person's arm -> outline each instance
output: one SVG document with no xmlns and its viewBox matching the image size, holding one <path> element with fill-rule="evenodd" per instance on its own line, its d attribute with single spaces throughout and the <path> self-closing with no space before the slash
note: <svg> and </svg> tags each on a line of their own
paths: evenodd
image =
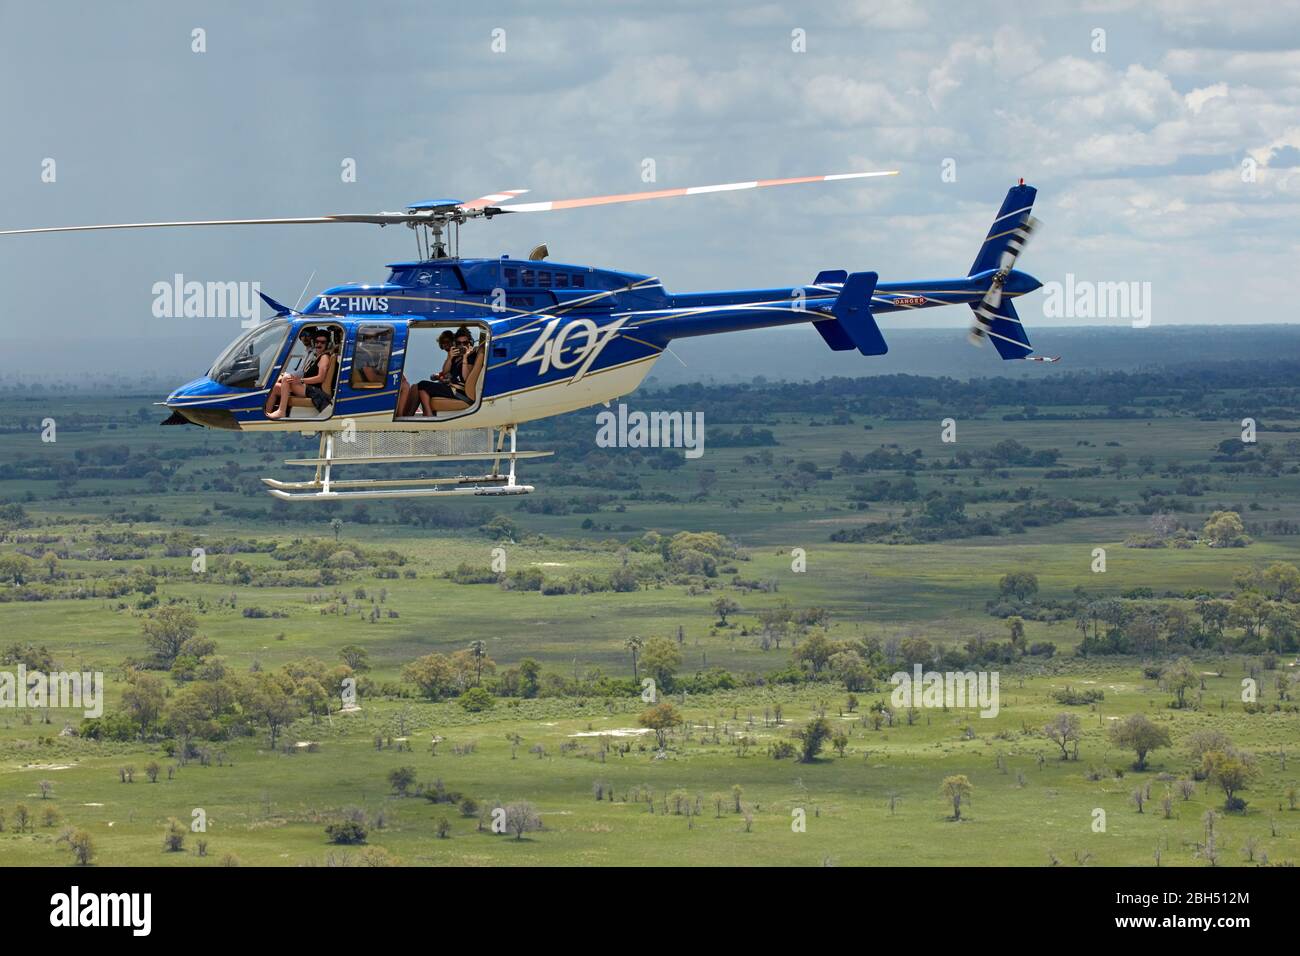
<svg viewBox="0 0 1300 956">
<path fill-rule="evenodd" d="M 480 354 L 480 361 L 474 362 L 466 373 L 464 391 L 472 406 L 477 399 L 478 389 L 485 364 Z"/>
</svg>

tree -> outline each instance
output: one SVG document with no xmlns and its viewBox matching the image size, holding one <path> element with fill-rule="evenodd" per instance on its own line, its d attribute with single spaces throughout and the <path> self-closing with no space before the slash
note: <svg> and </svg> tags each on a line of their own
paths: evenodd
<svg viewBox="0 0 1300 956">
<path fill-rule="evenodd" d="M 505 823 L 508 831 L 513 832 L 516 840 L 521 840 L 525 832 L 540 830 L 542 826 L 542 821 L 535 807 L 527 801 L 518 801 L 508 804 L 505 808 Z"/>
<path fill-rule="evenodd" d="M 1112 742 L 1117 746 L 1134 751 L 1137 758 L 1135 769 L 1141 771 L 1146 769 L 1146 760 L 1149 752 L 1156 749 L 1170 747 L 1171 739 L 1168 730 L 1154 723 L 1142 713 L 1136 713 L 1110 726 L 1109 735 Z"/>
<path fill-rule="evenodd" d="M 1226 733 L 1217 729 L 1208 728 L 1195 731 L 1187 738 L 1187 749 L 1193 763 L 1199 770 L 1203 766 L 1205 754 L 1213 751 L 1228 752 L 1233 749 L 1233 743 Z"/>
<path fill-rule="evenodd" d="M 637 636 L 628 637 L 624 642 L 624 647 L 630 652 L 632 659 L 634 675 L 634 682 L 639 681 L 638 660 L 645 643 L 643 639 Z"/>
<path fill-rule="evenodd" d="M 871 676 L 870 670 L 860 654 L 854 650 L 843 650 L 833 655 L 828 662 L 830 671 L 835 678 L 843 682 L 847 691 L 860 691 L 866 689 Z M 856 706 L 856 698 L 850 693 L 850 713 Z"/>
<path fill-rule="evenodd" d="M 72 832 L 68 839 L 69 846 L 73 853 L 78 865 L 87 865 L 92 861 L 95 852 L 92 837 L 86 830 L 78 829 Z"/>
<path fill-rule="evenodd" d="M 842 729 L 835 732 L 832 738 L 832 747 L 842 759 L 845 755 L 845 751 L 849 742 L 848 734 Z"/>
<path fill-rule="evenodd" d="M 794 651 L 792 655 L 794 661 L 809 668 L 814 676 L 818 675 L 838 649 L 835 643 L 831 641 L 822 633 L 814 633 L 801 643 Z"/>
<path fill-rule="evenodd" d="M 639 718 L 640 726 L 653 730 L 656 735 L 659 750 L 665 750 L 668 732 L 682 723 L 682 716 L 670 702 L 662 701 L 643 712 Z"/>
<path fill-rule="evenodd" d="M 356 673 L 364 673 L 370 670 L 369 655 L 365 649 L 357 645 L 347 645 L 338 651 L 340 659 Z"/>
<path fill-rule="evenodd" d="M 1188 690 L 1199 686 L 1200 679 L 1187 659 L 1183 658 L 1170 664 L 1161 674 L 1160 680 L 1163 687 L 1175 695 L 1176 707 L 1182 709 L 1185 705 L 1185 695 Z"/>
<path fill-rule="evenodd" d="M 825 717 L 815 717 L 802 730 L 798 731 L 796 735 L 802 742 L 800 761 L 804 763 L 812 763 L 824 744 L 834 734 L 830 724 Z"/>
<path fill-rule="evenodd" d="M 283 673 L 269 674 L 261 672 L 253 674 L 242 683 L 240 690 L 240 704 L 244 710 L 255 722 L 265 724 L 268 732 L 270 748 L 274 751 L 282 728 L 299 714 L 299 703 L 295 696 L 295 687 L 292 678 Z"/>
<path fill-rule="evenodd" d="M 0 583 L 18 586 L 23 586 L 36 565 L 30 558 L 20 554 L 0 554 Z"/>
<path fill-rule="evenodd" d="M 1229 748 L 1227 751 L 1208 751 L 1202 758 L 1202 771 L 1208 779 L 1220 787 L 1225 795 L 1224 809 L 1229 811 L 1243 810 L 1247 803 L 1236 796 L 1237 792 L 1246 788 L 1255 771 L 1253 757 L 1249 753 Z"/>
<path fill-rule="evenodd" d="M 1263 574 L 1264 583 L 1269 589 L 1273 597 L 1279 601 L 1295 601 L 1300 600 L 1300 569 L 1296 565 L 1282 562 L 1276 562 L 1268 567 Z"/>
<path fill-rule="evenodd" d="M 719 597 L 713 601 L 712 608 L 718 619 L 718 625 L 726 628 L 728 615 L 736 613 L 740 611 L 740 607 L 738 603 L 731 598 L 724 595 Z"/>
<path fill-rule="evenodd" d="M 661 637 L 649 639 L 646 645 L 642 657 L 642 661 L 648 673 L 654 677 L 657 686 L 664 690 L 670 690 L 676 672 L 682 662 L 682 655 L 678 646 L 671 640 Z"/>
<path fill-rule="evenodd" d="M 1246 536 L 1244 526 L 1238 513 L 1234 511 L 1214 511 L 1204 526 L 1202 532 L 1210 547 L 1242 547 L 1250 544 L 1250 538 Z"/>
<path fill-rule="evenodd" d="M 1080 718 L 1077 714 L 1062 712 L 1044 726 L 1043 733 L 1061 748 L 1061 760 L 1068 760 L 1070 755 L 1069 747 L 1073 744 L 1076 748 L 1082 733 L 1082 723 Z"/>
<path fill-rule="evenodd" d="M 1017 615 L 1013 615 L 1006 620 L 1009 632 L 1010 643 L 1016 650 L 1023 654 L 1025 646 L 1025 623 L 1023 618 Z"/>
<path fill-rule="evenodd" d="M 486 642 L 480 639 L 476 639 L 470 643 L 469 649 L 473 657 L 475 668 L 475 687 L 480 685 L 483 671 L 486 663 L 492 663 L 492 669 L 495 669 L 495 663 L 487 656 L 486 649 Z"/>
<path fill-rule="evenodd" d="M 459 697 L 457 701 L 467 712 L 475 713 L 490 710 L 495 706 L 496 700 L 492 693 L 485 688 L 480 686 L 471 688 Z"/>
<path fill-rule="evenodd" d="M 189 758 L 192 740 L 196 738 L 210 738 L 218 735 L 222 728 L 217 719 L 233 710 L 238 693 L 232 680 L 222 680 L 189 684 L 182 689 L 169 700 L 164 710 L 163 723 L 168 732 L 176 738 L 178 745 L 176 753 L 178 761 L 185 764 Z"/>
<path fill-rule="evenodd" d="M 326 836 L 330 842 L 339 845 L 354 845 L 366 843 L 368 832 L 362 822 L 352 819 L 326 825 Z"/>
<path fill-rule="evenodd" d="M 1243 628 L 1246 636 L 1251 639 L 1258 637 L 1270 614 L 1272 606 L 1264 595 L 1256 591 L 1245 591 L 1238 594 L 1230 606 L 1228 622 Z"/>
<path fill-rule="evenodd" d="M 1231 607 L 1226 601 L 1211 599 L 1201 599 L 1196 602 L 1195 609 L 1197 614 L 1201 619 L 1203 629 L 1210 635 L 1216 638 L 1220 638 L 1231 614 Z"/>
<path fill-rule="evenodd" d="M 161 680 L 156 676 L 132 670 L 128 675 L 128 685 L 122 692 L 122 705 L 127 715 L 143 734 L 156 723 L 165 701 L 165 689 Z"/>
<path fill-rule="evenodd" d="M 163 842 L 165 852 L 179 852 L 183 851 L 186 831 L 177 819 L 169 818 Z"/>
<path fill-rule="evenodd" d="M 155 656 L 159 664 L 166 669 L 170 669 L 185 642 L 195 635 L 198 624 L 195 615 L 182 605 L 167 605 L 157 609 L 141 625 L 146 644 Z"/>
<path fill-rule="evenodd" d="M 519 662 L 518 668 L 520 680 L 520 696 L 529 699 L 537 697 L 540 690 L 541 665 L 535 660 L 527 657 Z"/>
<path fill-rule="evenodd" d="M 387 779 L 394 793 L 404 798 L 416 780 L 416 769 L 409 766 L 395 768 L 388 773 Z"/>
<path fill-rule="evenodd" d="M 939 791 L 951 804 L 953 808 L 953 820 L 958 822 L 961 818 L 961 807 L 963 800 L 969 797 L 973 790 L 973 787 L 966 775 L 955 775 L 945 778 Z"/>
<path fill-rule="evenodd" d="M 1018 601 L 1023 602 L 1033 598 L 1038 593 L 1038 580 L 1036 575 L 1027 571 L 1017 571 L 1006 574 L 1000 579 L 999 586 L 1001 597 L 1013 597 Z"/>
<path fill-rule="evenodd" d="M 423 695 L 433 700 L 441 699 L 453 690 L 455 681 L 454 669 L 449 659 L 444 654 L 432 653 L 419 658 L 403 667 L 401 674 L 403 680 L 416 684 Z"/>
</svg>

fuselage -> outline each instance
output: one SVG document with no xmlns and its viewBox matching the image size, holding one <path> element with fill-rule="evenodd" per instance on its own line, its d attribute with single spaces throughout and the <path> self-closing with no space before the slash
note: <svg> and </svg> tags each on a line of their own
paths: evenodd
<svg viewBox="0 0 1300 956">
<path fill-rule="evenodd" d="M 497 259 L 440 259 L 392 264 L 385 283 L 334 286 L 314 298 L 301 313 L 282 314 L 233 344 L 208 374 L 174 391 L 165 404 L 189 420 L 205 426 L 254 430 L 326 431 L 331 430 L 398 431 L 477 428 L 522 423 L 616 399 L 635 389 L 670 342 L 685 337 L 826 320 L 840 291 L 843 273 L 822 273 L 814 283 L 801 286 L 672 294 L 653 276 L 582 266 L 504 257 Z M 487 364 L 473 406 L 461 412 L 416 419 L 395 414 L 402 389 L 436 373 L 434 351 L 411 355 L 412 336 L 421 330 L 462 325 L 485 337 Z M 300 332 L 324 327 L 333 337 L 337 375 L 327 408 L 298 408 L 285 420 L 268 419 L 265 409 L 269 388 L 296 362 L 302 363 Z M 978 302 L 995 275 L 991 270 L 963 278 L 877 284 L 869 309 L 876 315 Z M 1013 271 L 1004 279 L 1003 294 L 1011 298 L 1035 290 L 1041 283 L 1024 273 Z"/>
</svg>

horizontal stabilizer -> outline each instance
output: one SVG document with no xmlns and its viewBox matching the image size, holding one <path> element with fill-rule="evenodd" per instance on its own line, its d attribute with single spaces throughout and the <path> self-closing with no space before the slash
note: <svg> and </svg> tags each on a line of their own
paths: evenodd
<svg viewBox="0 0 1300 956">
<path fill-rule="evenodd" d="M 847 351 L 856 348 L 855 343 L 835 318 L 813 322 L 813 326 L 821 335 L 828 346 L 835 351 Z"/>
<path fill-rule="evenodd" d="M 831 308 L 840 330 L 845 333 L 863 355 L 882 355 L 889 351 L 870 308 L 878 278 L 876 271 L 850 274 L 845 281 L 840 293 Z"/>
<path fill-rule="evenodd" d="M 972 335 L 977 343 L 980 338 L 989 338 L 1003 360 L 1023 359 L 1029 356 L 1033 351 L 1024 328 L 1014 308 L 1010 298 L 1003 300 L 995 310 L 982 303 L 972 304 L 976 320 L 972 327 Z"/>
<path fill-rule="evenodd" d="M 831 284 L 842 284 L 846 281 L 848 274 L 846 270 L 840 269 L 834 270 L 824 270 L 818 273 L 813 284 L 816 286 Z"/>
</svg>

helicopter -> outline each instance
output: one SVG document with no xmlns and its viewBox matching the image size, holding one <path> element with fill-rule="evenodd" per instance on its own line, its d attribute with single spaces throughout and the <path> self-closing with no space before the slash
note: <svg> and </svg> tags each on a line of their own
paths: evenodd
<svg viewBox="0 0 1300 956">
<path fill-rule="evenodd" d="M 1021 181 L 1009 190 L 965 278 L 880 283 L 876 271 L 823 270 L 806 286 L 672 293 L 653 275 L 549 261 L 545 244 L 524 259 L 460 257 L 461 227 L 503 215 L 527 214 L 808 183 L 839 182 L 897 175 L 896 169 L 741 182 L 539 202 L 523 201 L 526 189 L 501 190 L 473 200 L 435 199 L 412 203 L 399 212 L 288 218 L 129 223 L 4 230 L 0 235 L 170 227 L 349 223 L 408 226 L 416 234 L 416 258 L 389 264 L 385 282 L 328 287 L 299 311 L 258 293 L 275 314 L 240 336 L 223 351 L 206 374 L 172 391 L 161 404 L 173 412 L 163 424 L 252 431 L 297 431 L 320 438 L 318 455 L 285 463 L 316 468 L 308 482 L 262 478 L 272 495 L 285 500 L 525 494 L 535 489 L 517 480 L 516 461 L 553 454 L 517 448 L 518 424 L 613 401 L 635 390 L 672 341 L 683 337 L 810 323 L 830 349 L 877 357 L 889 350 L 874 316 L 964 303 L 973 311 L 968 339 L 977 346 L 990 341 L 1003 360 L 1059 361 L 1059 357 L 1036 356 L 1011 300 L 1042 287 L 1037 279 L 1013 267 L 1039 222 L 1031 214 L 1037 190 Z M 450 464 L 490 461 L 485 474 L 337 479 L 333 470 L 341 465 Z M 420 353 L 436 357 L 439 338 L 449 354 L 442 373 L 420 382 Z"/>
</svg>

